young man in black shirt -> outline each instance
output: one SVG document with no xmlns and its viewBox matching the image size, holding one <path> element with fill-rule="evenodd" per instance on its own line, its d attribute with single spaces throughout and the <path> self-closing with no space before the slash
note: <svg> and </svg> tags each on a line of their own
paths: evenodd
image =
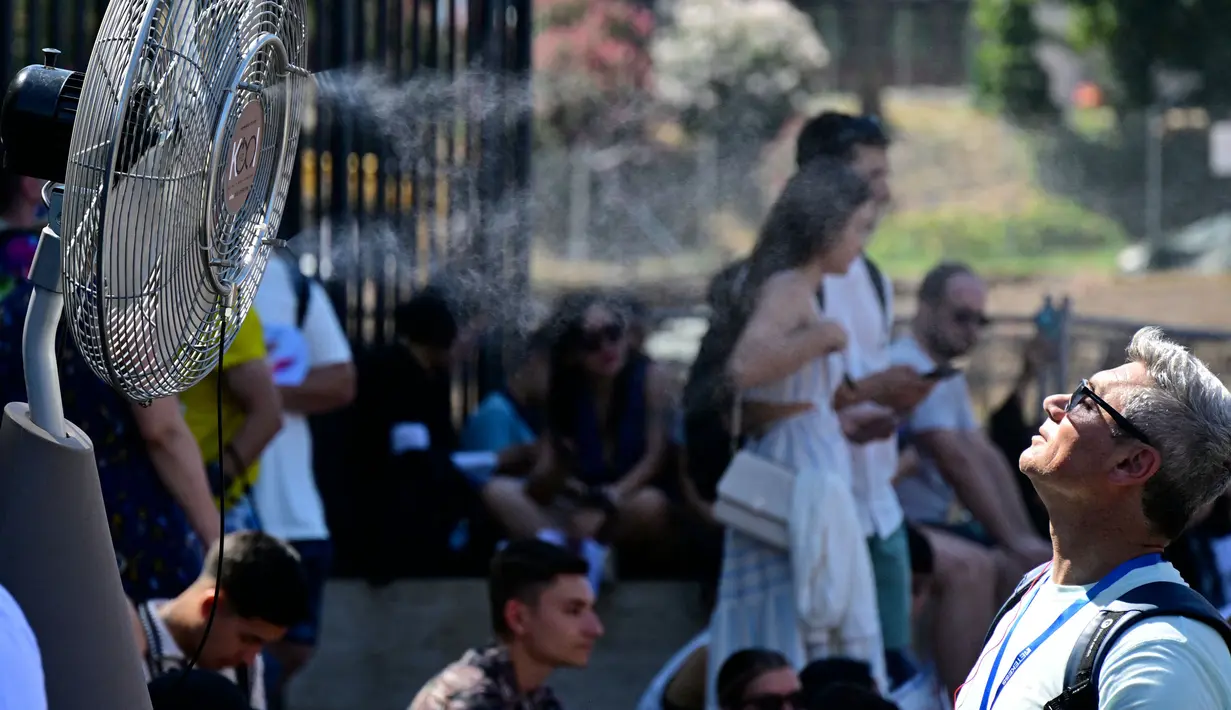
<svg viewBox="0 0 1231 710">
<path fill-rule="evenodd" d="M 360 367 L 355 425 L 355 453 L 362 463 L 356 474 L 358 515 L 361 528 L 361 567 L 370 580 L 381 583 L 427 569 L 447 573 L 450 532 L 478 501 L 450 460 L 459 447 L 452 415 L 452 365 L 457 359 L 456 349 L 464 329 L 455 304 L 442 289 L 428 287 L 395 309 L 395 342 L 369 355 Z"/>
</svg>

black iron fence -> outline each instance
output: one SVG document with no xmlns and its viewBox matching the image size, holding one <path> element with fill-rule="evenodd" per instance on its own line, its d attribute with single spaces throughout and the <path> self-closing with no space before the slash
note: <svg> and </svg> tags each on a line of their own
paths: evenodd
<svg viewBox="0 0 1231 710">
<path fill-rule="evenodd" d="M 508 303 L 524 302 L 529 287 L 529 214 L 525 200 L 519 199 L 528 185 L 531 142 L 528 109 L 531 27 L 530 0 L 307 0 L 308 68 L 319 77 L 316 99 L 307 111 L 292 188 L 280 235 L 323 280 L 332 297 L 361 363 L 363 352 L 388 342 L 393 337 L 393 306 L 421 286 L 444 261 L 466 264 L 466 278 Z M 84 70 L 108 0 L 0 0 L 0 79 L 6 83 L 21 67 L 41 60 L 41 47 L 61 49 L 61 67 Z M 342 574 L 364 574 L 363 563 L 353 551 L 365 546 L 360 521 L 372 514 L 351 474 L 365 463 L 351 459 L 336 438 L 336 420 L 313 422 L 319 436 L 317 474 L 337 549 L 337 571 Z M 483 357 L 459 376 L 459 414 L 500 378 L 500 357 Z M 373 104 L 388 108 L 394 98 L 403 102 L 392 111 L 372 112 Z M 485 352 L 500 353 L 498 334 Z"/>
<path fill-rule="evenodd" d="M 467 257 L 474 278 L 495 287 L 510 301 L 526 291 L 528 276 L 528 215 L 525 208 L 505 198 L 525 188 L 529 174 L 530 126 L 525 106 L 530 70 L 530 0 L 307 0 L 309 69 L 338 84 L 353 81 L 348 72 L 381 73 L 383 82 L 368 89 L 414 94 L 417 78 L 426 76 L 424 90 L 447 95 L 455 110 L 434 109 L 424 116 L 400 115 L 391 118 L 407 123 L 404 127 L 375 126 L 363 107 L 319 100 L 310 108 L 300 143 L 300 157 L 281 235 L 313 234 L 319 238 L 301 240 L 300 252 L 311 252 L 335 298 L 348 332 L 359 350 L 383 343 L 392 335 L 391 305 L 423 281 L 442 260 Z M 41 47 L 53 46 L 63 50 L 62 67 L 84 69 L 107 0 L 0 0 L 0 51 L 0 76 L 5 82 L 23 66 L 41 60 Z M 410 155 L 387 138 L 413 132 L 418 150 Z M 376 231 L 382 234 L 381 249 L 365 248 L 363 240 Z M 484 104 L 481 112 L 466 111 L 477 100 Z M 485 80 L 460 81 L 480 71 Z"/>
</svg>

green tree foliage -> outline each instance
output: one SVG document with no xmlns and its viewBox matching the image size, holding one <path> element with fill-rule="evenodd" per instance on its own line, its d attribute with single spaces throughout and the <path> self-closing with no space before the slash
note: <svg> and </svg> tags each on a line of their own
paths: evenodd
<svg viewBox="0 0 1231 710">
<path fill-rule="evenodd" d="M 1035 0 L 976 0 L 973 9 L 973 18 L 980 35 L 973 77 L 977 94 L 983 102 L 1020 122 L 1029 122 L 1053 116 L 1058 112 L 1050 97 L 1048 77 L 1036 59 L 1035 54 L 1041 35 L 1033 17 Z"/>
<path fill-rule="evenodd" d="M 1226 0 L 1171 0 L 1165 1 L 1125 0 L 1067 0 L 1075 14 L 1073 41 L 1078 48 L 1101 51 L 1106 56 L 1117 85 L 1113 96 L 1116 108 L 1131 110 L 1151 106 L 1156 100 L 1153 73 L 1155 68 L 1194 72 L 1201 78 L 1200 87 L 1190 100 L 1208 105 L 1225 105 L 1231 102 L 1231 3 Z"/>
</svg>

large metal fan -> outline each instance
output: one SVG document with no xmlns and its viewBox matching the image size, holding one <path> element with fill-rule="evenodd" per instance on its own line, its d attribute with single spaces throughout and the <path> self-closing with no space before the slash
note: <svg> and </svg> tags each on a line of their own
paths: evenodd
<svg viewBox="0 0 1231 710">
<path fill-rule="evenodd" d="M 23 344 L 29 405 L 8 404 L 0 428 L 0 580 L 20 602 L 39 638 L 52 710 L 130 710 L 149 706 L 128 626 L 89 439 L 63 417 L 54 347 L 54 335 L 63 311 L 79 350 L 95 374 L 136 402 L 182 393 L 214 369 L 250 307 L 276 236 L 292 172 L 308 73 L 301 67 L 306 37 L 302 0 L 111 0 L 84 73 L 56 68 L 56 50 L 47 50 L 44 64 L 24 68 L 8 87 L 0 117 L 4 165 L 11 172 L 48 180 L 44 193 L 51 209 L 30 274 L 34 283 Z"/>
</svg>

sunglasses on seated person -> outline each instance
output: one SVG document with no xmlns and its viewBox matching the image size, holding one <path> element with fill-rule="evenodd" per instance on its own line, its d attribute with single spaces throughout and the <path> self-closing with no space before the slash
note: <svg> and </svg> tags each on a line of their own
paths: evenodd
<svg viewBox="0 0 1231 710">
<path fill-rule="evenodd" d="M 969 309 L 957 309 L 952 312 L 952 318 L 954 322 L 960 325 L 981 328 L 988 326 L 991 322 L 990 318 L 984 313 L 980 311 Z"/>
<path fill-rule="evenodd" d="M 597 328 L 583 330 L 579 343 L 582 350 L 590 352 L 598 351 L 607 345 L 617 343 L 624 337 L 625 327 L 622 323 L 610 323 Z"/>
</svg>

